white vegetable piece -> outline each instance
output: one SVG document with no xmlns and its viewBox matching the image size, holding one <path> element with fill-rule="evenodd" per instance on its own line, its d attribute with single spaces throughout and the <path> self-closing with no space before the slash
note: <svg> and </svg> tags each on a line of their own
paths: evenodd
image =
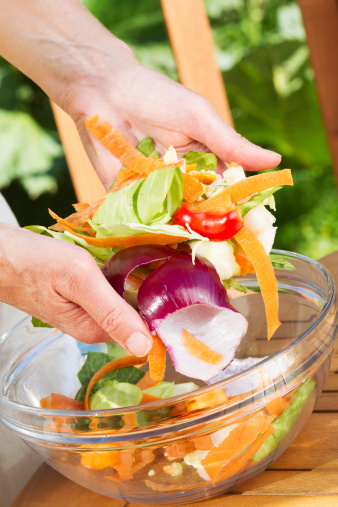
<svg viewBox="0 0 338 507">
<path fill-rule="evenodd" d="M 267 254 L 269 254 L 272 248 L 274 241 L 277 228 L 272 226 L 276 219 L 265 207 L 263 204 L 259 204 L 245 215 L 243 219 L 244 225 L 250 229 L 256 238 L 263 246 Z"/>
<path fill-rule="evenodd" d="M 214 266 L 221 280 L 226 280 L 234 276 L 240 275 L 240 267 L 235 260 L 233 243 L 226 241 L 215 242 L 211 241 L 207 242 L 195 241 L 190 241 L 189 245 L 196 255 L 203 257 L 210 261 Z"/>
<path fill-rule="evenodd" d="M 223 178 L 224 182 L 228 185 L 231 185 L 246 178 L 245 172 L 241 166 L 236 166 L 238 167 L 231 167 L 223 172 Z"/>
<path fill-rule="evenodd" d="M 168 149 L 166 151 L 163 159 L 165 164 L 169 164 L 178 162 L 178 159 L 177 154 L 175 149 L 171 144 Z"/>
<path fill-rule="evenodd" d="M 248 322 L 242 314 L 230 308 L 204 304 L 194 304 L 169 315 L 158 323 L 156 331 L 166 347 L 174 363 L 176 371 L 192 378 L 197 378 L 206 381 L 217 375 L 233 360 L 236 350 L 247 330 Z M 182 329 L 186 329 L 192 336 L 223 356 L 218 364 L 212 364 L 191 354 L 183 344 L 183 336 Z"/>
</svg>

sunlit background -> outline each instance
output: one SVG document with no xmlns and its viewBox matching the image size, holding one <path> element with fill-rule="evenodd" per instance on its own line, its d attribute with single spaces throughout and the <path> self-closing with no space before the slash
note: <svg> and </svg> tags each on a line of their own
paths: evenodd
<svg viewBox="0 0 338 507">
<path fill-rule="evenodd" d="M 219 67 L 222 72 L 236 128 L 244 136 L 256 143 L 283 154 L 282 167 L 290 167 L 293 171 L 296 188 L 286 188 L 276 194 L 278 231 L 275 247 L 294 251 L 318 258 L 338 249 L 338 203 L 333 170 L 319 107 L 300 10 L 294 0 L 205 0 L 212 28 Z M 60 216 L 72 213 L 71 204 L 76 200 L 48 100 L 38 87 L 5 61 L 0 60 L 0 188 L 16 214 L 22 226 L 32 224 L 50 225 L 47 207 L 52 207 Z M 167 37 L 159 0 L 84 0 L 84 4 L 116 35 L 131 46 L 140 62 L 149 67 L 161 71 L 177 81 L 178 77 L 175 62 Z"/>
</svg>

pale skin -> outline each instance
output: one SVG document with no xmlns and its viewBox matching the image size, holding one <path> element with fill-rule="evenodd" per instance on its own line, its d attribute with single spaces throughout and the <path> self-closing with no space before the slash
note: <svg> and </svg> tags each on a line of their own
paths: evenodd
<svg viewBox="0 0 338 507">
<path fill-rule="evenodd" d="M 244 139 L 222 120 L 206 100 L 159 73 L 145 68 L 138 63 L 129 47 L 110 33 L 76 0 L 0 0 L 0 54 L 36 82 L 50 98 L 68 113 L 75 122 L 88 155 L 104 186 L 108 188 L 122 164 L 85 130 L 85 119 L 96 114 L 109 121 L 136 145 L 143 137 L 150 136 L 162 154 L 171 143 L 181 155 L 190 150 L 205 149 L 212 151 L 223 161 L 236 161 L 247 170 L 263 170 L 277 166 L 281 162 L 278 154 L 261 148 Z M 145 355 L 151 347 L 151 335 L 139 316 L 108 284 L 92 257 L 85 250 L 68 243 L 37 235 L 28 231 L 0 224 L 0 266 L 2 277 L 0 300 L 35 316 L 82 341 L 89 342 L 116 341 L 136 355 Z"/>
</svg>

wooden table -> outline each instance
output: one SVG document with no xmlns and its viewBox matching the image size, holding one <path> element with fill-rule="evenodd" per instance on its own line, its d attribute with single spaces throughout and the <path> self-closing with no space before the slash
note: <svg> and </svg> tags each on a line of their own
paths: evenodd
<svg viewBox="0 0 338 507">
<path fill-rule="evenodd" d="M 301 507 L 308 506 L 315 507 L 338 506 L 338 345 L 337 345 L 327 380 L 322 394 L 318 401 L 314 411 L 304 429 L 283 455 L 278 458 L 267 471 L 241 486 L 232 493 L 196 504 L 199 507 L 284 506 Z M 136 507 L 137 504 L 111 499 L 81 487 L 58 473 L 44 463 L 37 471 L 11 507 Z M 324 258 L 321 262 L 331 271 L 338 287 L 338 252 Z"/>
</svg>

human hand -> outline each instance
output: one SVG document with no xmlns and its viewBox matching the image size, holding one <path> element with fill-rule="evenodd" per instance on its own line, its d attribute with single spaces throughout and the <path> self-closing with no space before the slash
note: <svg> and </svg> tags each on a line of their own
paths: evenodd
<svg viewBox="0 0 338 507">
<path fill-rule="evenodd" d="M 38 235 L 26 230 L 0 223 L 0 259 L 1 275 L 0 300 L 40 319 L 81 341 L 89 343 L 115 341 L 135 355 L 140 356 L 146 355 L 151 347 L 152 339 L 146 326 L 136 311 L 115 292 L 105 278 L 92 257 L 87 251 L 73 244 Z"/>
</svg>

